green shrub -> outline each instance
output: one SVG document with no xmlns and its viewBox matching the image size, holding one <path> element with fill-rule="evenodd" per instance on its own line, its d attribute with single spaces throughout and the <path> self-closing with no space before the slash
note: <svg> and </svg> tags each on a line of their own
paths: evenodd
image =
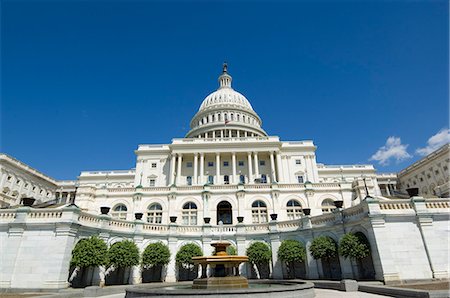
<svg viewBox="0 0 450 298">
<path fill-rule="evenodd" d="M 284 240 L 281 244 L 280 246 L 277 254 L 279 259 L 287 263 L 297 262 L 301 262 L 305 261 L 306 257 L 306 252 L 305 248 L 302 243 L 296 240 Z"/>
<path fill-rule="evenodd" d="M 142 264 L 144 268 L 167 265 L 170 261 L 170 251 L 166 244 L 161 243 L 163 242 L 158 242 L 156 243 L 152 243 L 147 246 L 143 253 L 142 260 Z"/>
<path fill-rule="evenodd" d="M 246 253 L 247 257 L 248 256 L 250 262 L 254 264 L 259 264 L 268 263 L 271 259 L 271 251 L 268 245 L 262 242 L 254 242 L 247 248 Z"/>
<path fill-rule="evenodd" d="M 108 264 L 107 253 L 107 246 L 105 242 L 101 239 L 95 236 L 89 238 L 85 239 L 81 239 L 75 246 L 72 252 L 71 266 L 79 267 L 84 268 L 92 266 L 99 266 Z"/>
<path fill-rule="evenodd" d="M 331 238 L 327 236 L 321 236 L 316 238 L 315 237 L 312 242 L 309 249 L 314 259 L 329 259 L 337 255 L 338 249 L 336 242 Z"/>
<path fill-rule="evenodd" d="M 203 255 L 201 248 L 197 245 L 193 243 L 189 243 L 182 246 L 176 255 L 176 264 L 185 268 L 189 268 L 193 266 L 194 264 L 192 260 L 192 257 L 201 256 Z"/>
<path fill-rule="evenodd" d="M 357 259 L 361 259 L 368 256 L 370 253 L 369 245 L 365 239 L 361 236 L 350 233 L 347 233 L 341 238 L 339 246 L 339 252 L 342 256 L 346 258 Z"/>
<path fill-rule="evenodd" d="M 123 241 L 115 243 L 111 246 L 108 252 L 109 265 L 117 268 L 124 267 L 130 267 L 136 265 L 138 265 L 140 260 L 139 251 L 136 245 L 133 241 L 127 240 L 123 240 Z"/>
</svg>

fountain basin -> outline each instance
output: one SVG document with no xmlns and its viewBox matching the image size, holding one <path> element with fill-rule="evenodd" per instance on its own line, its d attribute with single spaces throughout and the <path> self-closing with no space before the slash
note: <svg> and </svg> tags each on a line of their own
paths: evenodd
<svg viewBox="0 0 450 298">
<path fill-rule="evenodd" d="M 185 282 L 157 284 L 149 284 L 136 286 L 126 289 L 126 298 L 143 297 L 156 297 L 156 296 L 168 298 L 184 298 L 204 296 L 227 298 L 246 297 L 268 298 L 271 297 L 283 298 L 310 297 L 314 297 L 314 284 L 298 280 L 251 280 L 249 283 L 249 288 L 195 289 L 192 288 L 192 282 Z"/>
</svg>

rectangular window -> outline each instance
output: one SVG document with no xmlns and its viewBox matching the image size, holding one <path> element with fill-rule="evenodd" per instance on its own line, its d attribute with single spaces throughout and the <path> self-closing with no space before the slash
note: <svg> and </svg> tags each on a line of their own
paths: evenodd
<svg viewBox="0 0 450 298">
<path fill-rule="evenodd" d="M 187 168 L 192 168 L 192 162 L 187 162 L 186 165 Z"/>
<path fill-rule="evenodd" d="M 156 168 L 157 166 L 157 164 L 156 163 L 152 163 L 151 166 L 152 168 Z"/>
<path fill-rule="evenodd" d="M 150 179 L 149 182 L 150 187 L 154 187 L 155 185 L 155 181 L 156 183 L 155 179 Z"/>
<path fill-rule="evenodd" d="M 229 177 L 230 176 L 226 175 L 224 177 L 224 184 L 229 184 Z"/>
<path fill-rule="evenodd" d="M 192 177 L 191 176 L 187 176 L 186 181 L 187 179 L 187 185 L 192 185 Z"/>
<path fill-rule="evenodd" d="M 229 162 L 228 161 L 224 161 L 223 164 L 224 167 L 228 167 L 229 166 Z"/>
<path fill-rule="evenodd" d="M 298 183 L 304 183 L 304 179 L 303 176 L 297 176 L 297 179 Z"/>
<path fill-rule="evenodd" d="M 245 184 L 245 176 L 244 175 L 240 175 L 240 182 L 241 184 Z"/>
<path fill-rule="evenodd" d="M 210 175 L 209 177 L 208 175 L 208 183 L 210 184 L 214 184 L 214 177 Z"/>
<path fill-rule="evenodd" d="M 238 164 L 238 166 L 244 166 L 244 161 L 239 161 Z"/>
<path fill-rule="evenodd" d="M 297 165 L 301 165 L 301 160 L 300 159 L 296 159 L 296 161 L 295 161 Z"/>
<path fill-rule="evenodd" d="M 265 166 L 265 161 L 264 160 L 260 160 L 259 163 L 260 166 Z"/>
<path fill-rule="evenodd" d="M 208 167 L 213 167 L 214 166 L 214 162 L 208 162 Z"/>
</svg>

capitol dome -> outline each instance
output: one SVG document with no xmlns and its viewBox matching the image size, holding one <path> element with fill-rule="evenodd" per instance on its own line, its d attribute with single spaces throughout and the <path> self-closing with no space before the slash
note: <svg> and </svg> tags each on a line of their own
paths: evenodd
<svg viewBox="0 0 450 298">
<path fill-rule="evenodd" d="M 207 96 L 203 101 L 198 111 L 191 121 L 190 125 L 191 129 L 186 136 L 188 138 L 198 137 L 199 138 L 217 138 L 244 137 L 267 136 L 264 130 L 261 128 L 262 122 L 260 118 L 253 109 L 250 103 L 245 96 L 233 89 L 231 85 L 232 81 L 232 76 L 228 73 L 227 64 L 224 64 L 222 74 L 218 77 L 219 84 L 219 88 Z"/>
</svg>

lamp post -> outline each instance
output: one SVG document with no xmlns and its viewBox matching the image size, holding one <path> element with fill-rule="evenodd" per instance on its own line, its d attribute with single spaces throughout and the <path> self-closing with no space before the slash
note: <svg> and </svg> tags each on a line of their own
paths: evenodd
<svg viewBox="0 0 450 298">
<path fill-rule="evenodd" d="M 366 197 L 363 199 L 372 198 L 369 194 L 368 189 L 366 182 L 366 176 L 363 176 L 363 180 L 366 194 Z"/>
<path fill-rule="evenodd" d="M 72 197 L 70 197 L 70 202 L 69 206 L 74 206 L 78 208 L 78 207 L 75 203 L 76 193 L 77 195 L 77 190 L 79 186 L 79 181 L 76 181 L 75 184 L 75 189 L 74 196 Z"/>
</svg>

